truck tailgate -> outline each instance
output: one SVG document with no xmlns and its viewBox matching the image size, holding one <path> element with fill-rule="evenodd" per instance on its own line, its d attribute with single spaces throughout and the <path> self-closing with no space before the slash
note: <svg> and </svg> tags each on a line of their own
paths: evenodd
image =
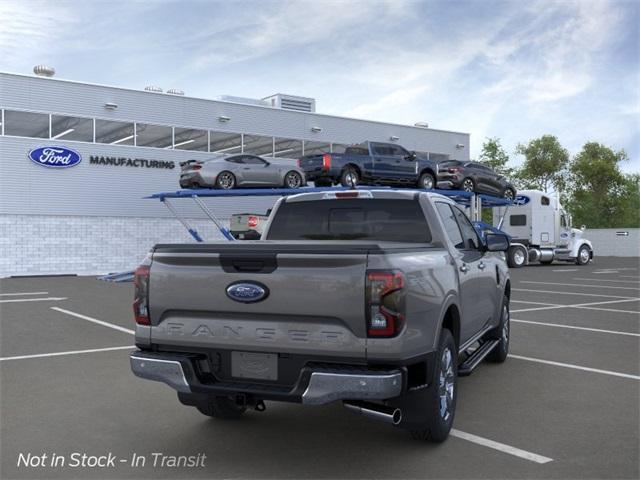
<svg viewBox="0 0 640 480">
<path fill-rule="evenodd" d="M 370 244 L 346 246 L 308 243 L 297 244 L 263 241 L 196 245 L 162 245 L 155 248 L 152 259 L 149 292 L 151 323 L 151 340 L 153 344 L 252 351 L 364 358 L 366 344 L 365 297 L 365 274 Z M 264 288 L 267 296 L 254 303 L 244 303 L 228 295 L 229 286 L 239 282 L 256 284 Z"/>
</svg>

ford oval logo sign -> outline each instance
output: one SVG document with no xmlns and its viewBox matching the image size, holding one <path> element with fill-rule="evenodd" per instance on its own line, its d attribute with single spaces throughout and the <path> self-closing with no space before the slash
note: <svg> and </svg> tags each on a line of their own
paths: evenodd
<svg viewBox="0 0 640 480">
<path fill-rule="evenodd" d="M 522 195 L 517 195 L 514 201 L 513 200 L 513 205 L 518 206 L 527 205 L 525 204 L 529 203 L 530 199 L 528 196 Z"/>
<path fill-rule="evenodd" d="M 242 282 L 236 282 L 228 286 L 226 290 L 226 293 L 229 298 L 235 301 L 243 303 L 254 303 L 263 300 L 268 297 L 269 291 L 267 287 L 256 282 Z"/>
<path fill-rule="evenodd" d="M 75 151 L 64 147 L 52 146 L 46 147 L 39 147 L 32 150 L 27 154 L 30 160 L 39 165 L 52 168 L 70 168 L 80 163 L 82 159 L 81 155 Z"/>
</svg>

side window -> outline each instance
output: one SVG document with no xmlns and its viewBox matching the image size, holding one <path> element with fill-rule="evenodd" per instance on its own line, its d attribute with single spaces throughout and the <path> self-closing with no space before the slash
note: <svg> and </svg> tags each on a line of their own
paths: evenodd
<svg viewBox="0 0 640 480">
<path fill-rule="evenodd" d="M 226 159 L 227 162 L 234 163 L 244 163 L 243 160 L 244 157 L 242 156 L 233 156 L 235 157 L 230 157 Z"/>
<path fill-rule="evenodd" d="M 510 224 L 510 226 L 525 226 L 526 224 L 526 215 L 519 214 L 517 215 L 511 215 L 509 220 Z"/>
<path fill-rule="evenodd" d="M 477 233 L 475 229 L 469 220 L 463 212 L 459 209 L 455 207 L 452 207 L 462 233 L 464 244 L 464 249 L 478 249 L 480 246 L 480 244 Z"/>
<path fill-rule="evenodd" d="M 455 247 L 460 249 L 464 248 L 464 243 L 460 229 L 453 213 L 449 205 L 441 202 L 436 202 L 436 208 L 443 222 L 446 233 L 450 240 L 454 243 Z"/>
<path fill-rule="evenodd" d="M 564 214 L 562 214 L 560 218 L 561 227 L 567 228 L 567 223 L 566 218 Z"/>
<path fill-rule="evenodd" d="M 409 155 L 409 153 L 407 150 L 400 146 L 394 146 L 389 148 L 392 150 L 392 155 L 401 157 L 405 157 Z"/>
<path fill-rule="evenodd" d="M 550 199 L 548 197 L 544 196 L 542 196 L 541 199 L 541 205 L 546 206 L 550 205 Z"/>
</svg>

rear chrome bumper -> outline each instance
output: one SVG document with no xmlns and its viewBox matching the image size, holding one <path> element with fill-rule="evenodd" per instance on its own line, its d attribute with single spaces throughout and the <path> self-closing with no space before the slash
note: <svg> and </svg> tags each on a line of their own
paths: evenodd
<svg viewBox="0 0 640 480">
<path fill-rule="evenodd" d="M 349 374 L 343 373 L 321 372 L 312 372 L 308 385 L 302 396 L 302 403 L 319 405 L 329 403 L 333 401 L 346 399 L 355 400 L 380 400 L 397 397 L 402 393 L 402 375 L 400 371 L 386 373 Z"/>
<path fill-rule="evenodd" d="M 400 396 L 403 388 L 403 372 L 399 370 L 387 370 L 383 371 L 344 367 L 334 371 L 325 368 L 317 369 L 305 366 L 297 383 L 291 390 L 283 391 L 281 386 L 275 386 L 272 392 L 263 384 L 253 387 L 244 380 L 242 383 L 221 383 L 203 384 L 197 379 L 189 356 L 184 355 L 137 351 L 130 355 L 131 368 L 135 376 L 164 383 L 181 393 L 207 393 L 216 394 L 249 393 L 260 397 L 260 391 L 256 391 L 256 387 L 263 389 L 262 393 L 273 397 L 274 392 L 283 400 L 298 402 L 311 405 L 320 405 L 339 400 L 383 400 Z"/>
</svg>

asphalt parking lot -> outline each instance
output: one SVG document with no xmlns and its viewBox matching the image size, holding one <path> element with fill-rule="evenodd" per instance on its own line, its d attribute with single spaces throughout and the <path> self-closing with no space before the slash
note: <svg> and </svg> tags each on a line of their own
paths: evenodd
<svg viewBox="0 0 640 480">
<path fill-rule="evenodd" d="M 87 277 L 14 278 L 0 280 L 1 338 L 0 346 L 1 478 L 560 478 L 638 478 L 640 441 L 640 262 L 638 258 L 598 258 L 588 266 L 557 264 L 512 270 L 512 332 L 511 357 L 503 365 L 483 364 L 470 377 L 460 378 L 457 416 L 452 437 L 439 446 L 413 441 L 406 432 L 351 414 L 338 405 L 317 408 L 267 402 L 267 412 L 250 412 L 239 422 L 214 421 L 178 403 L 174 391 L 164 385 L 135 378 L 130 372 L 128 358 L 132 342 L 131 284 L 106 283 Z M 207 456 L 202 465 L 174 467 L 153 465 L 154 453 L 172 456 Z M 72 453 L 115 456 L 114 466 L 72 467 L 69 460 Z M 58 454 L 66 459 L 66 466 L 50 466 Z M 131 459 L 135 455 L 146 460 L 144 467 Z M 21 455 L 33 466 L 18 465 Z"/>
</svg>

